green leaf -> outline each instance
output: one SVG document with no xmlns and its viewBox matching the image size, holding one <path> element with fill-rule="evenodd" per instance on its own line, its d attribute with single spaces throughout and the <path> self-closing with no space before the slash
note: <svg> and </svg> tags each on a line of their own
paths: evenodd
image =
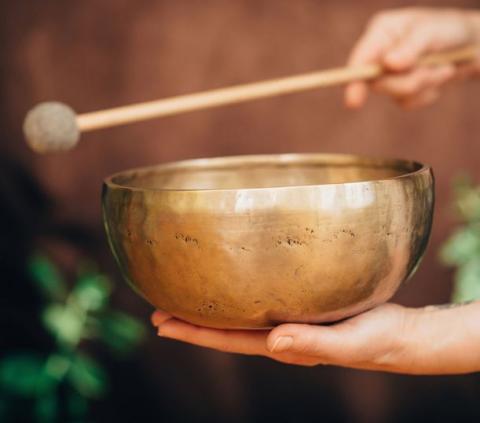
<svg viewBox="0 0 480 423">
<path fill-rule="evenodd" d="M 456 231 L 453 236 L 451 236 L 443 246 L 440 252 L 440 256 L 443 262 L 448 265 L 461 265 L 465 263 L 475 256 L 480 256 L 480 231 L 478 227 L 468 226 Z"/>
<path fill-rule="evenodd" d="M 58 381 L 61 381 L 69 370 L 71 364 L 71 360 L 68 356 L 59 354 L 51 354 L 48 359 L 45 366 L 45 370 L 50 376 Z"/>
<path fill-rule="evenodd" d="M 0 363 L 0 385 L 8 391 L 18 395 L 27 396 L 41 395 L 49 391 L 56 386 L 56 380 L 49 375 L 45 370 L 45 358 L 32 354 L 16 354 L 5 358 Z"/>
<path fill-rule="evenodd" d="M 453 302 L 462 302 L 480 299 L 480 257 L 475 257 L 459 268 L 455 278 L 456 282 L 453 294 Z"/>
<path fill-rule="evenodd" d="M 104 371 L 97 363 L 87 356 L 78 354 L 80 355 L 75 356 L 67 376 L 72 385 L 80 395 L 90 398 L 99 398 L 103 396 L 105 392 L 107 383 L 107 377 Z"/>
<path fill-rule="evenodd" d="M 87 273 L 80 276 L 76 285 L 73 291 L 73 296 L 81 308 L 85 310 L 93 310 L 93 311 L 101 309 L 108 301 L 109 296 L 111 292 L 111 285 L 107 277 L 101 274 Z"/>
<path fill-rule="evenodd" d="M 83 318 L 81 313 L 72 306 L 65 306 L 58 304 L 51 304 L 44 309 L 42 316 L 43 321 L 48 330 L 57 338 L 60 343 L 68 345 L 76 345 L 81 340 L 83 333 Z"/>
<path fill-rule="evenodd" d="M 100 330 L 100 338 L 115 352 L 122 355 L 125 355 L 131 352 L 144 338 L 146 334 L 145 327 L 136 319 L 122 312 L 110 311 L 107 313 L 103 314 L 98 318 L 98 322 Z"/>
<path fill-rule="evenodd" d="M 40 290 L 45 299 L 59 301 L 65 298 L 67 290 L 64 282 L 60 274 L 54 264 L 44 256 L 40 255 L 34 255 L 29 262 L 28 269 L 34 281 Z"/>
</svg>

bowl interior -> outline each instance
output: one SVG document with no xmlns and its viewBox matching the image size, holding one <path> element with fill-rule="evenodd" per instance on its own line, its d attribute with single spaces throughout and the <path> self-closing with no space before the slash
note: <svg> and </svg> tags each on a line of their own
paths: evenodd
<svg viewBox="0 0 480 423">
<path fill-rule="evenodd" d="M 332 184 L 389 179 L 407 174 L 421 169 L 422 165 L 413 161 L 395 160 L 380 160 L 360 158 L 349 156 L 312 155 L 300 158 L 290 156 L 251 156 L 194 160 L 174 163 L 124 172 L 113 176 L 110 181 L 116 185 L 132 188 L 138 188 L 150 190 L 203 190 L 264 188 Z"/>
</svg>

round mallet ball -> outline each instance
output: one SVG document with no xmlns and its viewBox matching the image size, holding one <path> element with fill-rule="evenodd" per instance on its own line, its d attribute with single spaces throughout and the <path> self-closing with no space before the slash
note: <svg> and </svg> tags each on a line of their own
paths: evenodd
<svg viewBox="0 0 480 423">
<path fill-rule="evenodd" d="M 25 119 L 23 127 L 24 133 L 28 143 L 33 150 L 40 153 L 59 151 L 71 149 L 77 144 L 80 134 L 76 121 L 76 113 L 68 106 L 59 102 L 46 102 L 38 105 L 28 112 Z"/>
</svg>

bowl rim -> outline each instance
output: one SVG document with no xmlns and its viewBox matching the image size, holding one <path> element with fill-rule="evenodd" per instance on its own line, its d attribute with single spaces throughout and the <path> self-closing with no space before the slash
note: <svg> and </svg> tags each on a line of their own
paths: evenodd
<svg viewBox="0 0 480 423">
<path fill-rule="evenodd" d="M 132 168 L 114 173 L 104 178 L 103 185 L 109 189 L 119 189 L 142 192 L 172 193 L 176 192 L 183 193 L 192 192 L 196 193 L 205 192 L 229 192 L 252 191 L 282 190 L 340 185 L 348 186 L 362 184 L 389 182 L 415 176 L 426 172 L 433 173 L 431 166 L 414 160 L 352 154 L 332 153 L 282 153 L 280 154 L 256 154 L 221 156 L 188 159 Z M 201 169 L 207 168 L 214 164 L 218 165 L 210 168 L 224 169 L 236 164 L 247 165 L 269 164 L 286 165 L 294 163 L 303 164 L 317 164 L 323 161 L 338 165 L 363 164 L 373 166 L 383 167 L 396 165 L 405 167 L 410 166 L 416 169 L 396 176 L 386 178 L 345 182 L 336 182 L 320 184 L 285 185 L 266 187 L 232 188 L 200 188 L 196 189 L 186 188 L 153 188 L 133 186 L 116 182 L 115 178 L 132 174 L 138 174 L 161 170 L 190 169 Z"/>
</svg>

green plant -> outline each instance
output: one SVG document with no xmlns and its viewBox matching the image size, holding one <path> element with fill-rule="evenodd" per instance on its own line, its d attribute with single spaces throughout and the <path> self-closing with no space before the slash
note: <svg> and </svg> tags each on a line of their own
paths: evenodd
<svg viewBox="0 0 480 423">
<path fill-rule="evenodd" d="M 448 265 L 456 268 L 455 275 L 455 281 L 452 300 L 455 302 L 462 302 L 480 299 L 480 187 L 474 186 L 469 178 L 464 177 L 457 180 L 455 184 L 455 205 L 462 224 L 446 242 L 442 248 L 440 255 L 443 262 Z"/>
<path fill-rule="evenodd" d="M 108 380 L 106 372 L 94 358 L 85 351 L 85 344 L 92 341 L 99 341 L 106 345 L 115 354 L 126 355 L 140 342 L 146 330 L 137 320 L 122 312 L 112 309 L 108 304 L 112 288 L 112 285 L 106 276 L 97 272 L 92 265 L 83 265 L 71 290 L 53 263 L 44 256 L 38 255 L 31 259 L 29 269 L 33 280 L 40 291 L 45 301 L 41 317 L 44 326 L 54 339 L 55 350 L 45 356 L 34 351 L 17 352 L 6 357 L 0 361 L 0 384 L 2 391 L 0 402 L 0 418 L 15 420 L 15 414 L 26 401 L 33 404 L 31 419 L 41 422 L 49 422 L 58 420 L 60 398 L 66 397 L 66 412 L 70 421 L 83 421 L 87 416 L 89 401 L 100 398 L 105 395 L 108 388 Z"/>
</svg>

